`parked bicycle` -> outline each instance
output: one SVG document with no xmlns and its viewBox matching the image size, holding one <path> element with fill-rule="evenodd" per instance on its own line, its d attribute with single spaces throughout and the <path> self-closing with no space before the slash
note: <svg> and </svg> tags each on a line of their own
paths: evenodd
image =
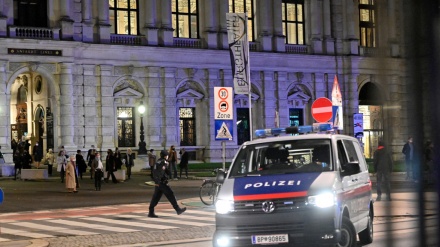
<svg viewBox="0 0 440 247">
<path fill-rule="evenodd" d="M 217 196 L 221 188 L 221 183 L 216 182 L 218 181 L 219 170 L 223 170 L 219 168 L 213 170 L 213 174 L 217 175 L 215 180 L 209 179 L 205 179 L 203 183 L 200 188 L 199 195 L 202 202 L 206 205 L 212 205 L 216 202 L 217 198 Z M 225 173 L 220 173 L 223 174 Z"/>
</svg>

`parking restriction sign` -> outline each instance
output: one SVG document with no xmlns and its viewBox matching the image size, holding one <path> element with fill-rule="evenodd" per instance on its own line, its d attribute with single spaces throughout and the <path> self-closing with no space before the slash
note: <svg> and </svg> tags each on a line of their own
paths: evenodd
<svg viewBox="0 0 440 247">
<path fill-rule="evenodd" d="M 233 120 L 233 103 L 232 99 L 233 91 L 232 87 L 214 87 L 214 119 L 217 120 Z"/>
</svg>

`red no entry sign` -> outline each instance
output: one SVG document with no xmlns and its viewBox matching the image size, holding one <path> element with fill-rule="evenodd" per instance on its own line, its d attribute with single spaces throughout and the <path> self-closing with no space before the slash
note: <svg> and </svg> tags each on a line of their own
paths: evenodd
<svg viewBox="0 0 440 247">
<path fill-rule="evenodd" d="M 332 103 L 328 98 L 323 97 L 316 99 L 313 103 L 311 109 L 312 113 L 312 117 L 318 122 L 327 122 L 331 119 L 333 114 L 332 111 Z"/>
</svg>

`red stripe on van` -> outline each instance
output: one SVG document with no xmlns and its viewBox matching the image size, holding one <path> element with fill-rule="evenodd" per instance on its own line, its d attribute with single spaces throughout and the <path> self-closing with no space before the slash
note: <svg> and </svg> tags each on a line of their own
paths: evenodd
<svg viewBox="0 0 440 247">
<path fill-rule="evenodd" d="M 240 201 L 255 200 L 274 199 L 287 198 L 302 197 L 307 196 L 307 191 L 301 191 L 297 192 L 292 192 L 278 193 L 264 194 L 244 195 L 234 196 L 234 201 Z"/>
</svg>

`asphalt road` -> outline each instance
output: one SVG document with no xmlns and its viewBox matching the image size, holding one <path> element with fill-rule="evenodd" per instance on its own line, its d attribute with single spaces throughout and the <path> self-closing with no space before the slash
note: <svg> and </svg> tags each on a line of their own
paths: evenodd
<svg viewBox="0 0 440 247">
<path fill-rule="evenodd" d="M 27 211 L 58 209 L 123 204 L 140 203 L 149 202 L 154 191 L 153 186 L 146 185 L 145 182 L 151 180 L 147 172 L 140 172 L 132 175 L 130 180 L 115 184 L 102 182 L 102 186 L 101 191 L 95 191 L 94 182 L 87 173 L 80 182 L 79 193 L 68 193 L 58 175 L 47 180 L 14 180 L 11 178 L 0 178 L 0 187 L 4 192 L 4 201 L 0 206 L 0 212 L 5 213 Z M 198 189 L 202 182 L 201 180 L 186 180 L 170 181 L 170 185 L 174 191 L 175 195 L 178 200 L 195 197 L 198 197 Z M 161 201 L 167 201 L 164 195 Z"/>
</svg>

